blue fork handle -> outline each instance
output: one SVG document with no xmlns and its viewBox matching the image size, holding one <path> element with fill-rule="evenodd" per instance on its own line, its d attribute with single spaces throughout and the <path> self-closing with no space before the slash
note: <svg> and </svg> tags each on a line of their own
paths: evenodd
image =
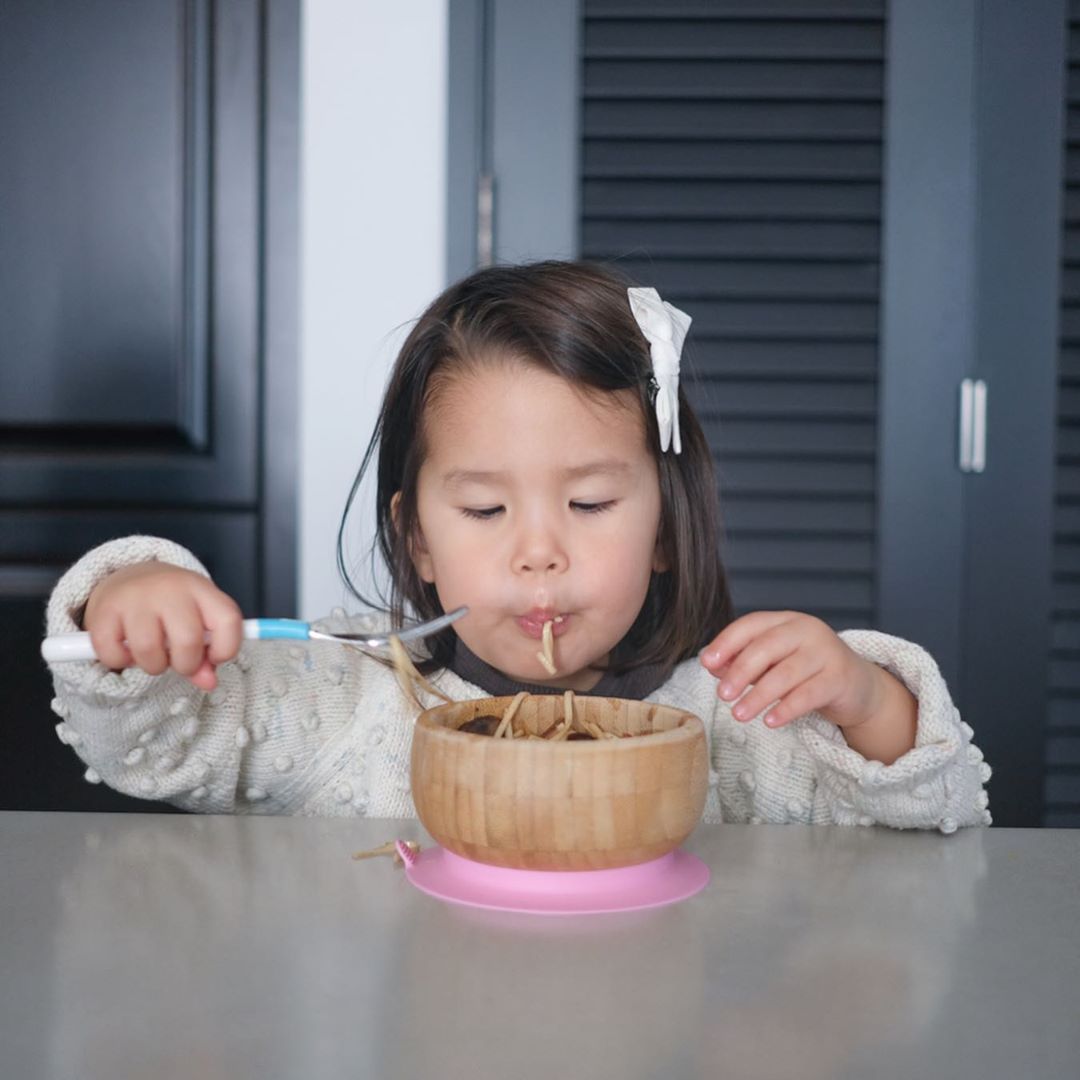
<svg viewBox="0 0 1080 1080">
<path fill-rule="evenodd" d="M 41 655 L 47 662 L 55 663 L 97 660 L 89 633 L 84 631 L 46 637 L 41 646 Z M 289 619 L 246 619 L 243 623 L 243 637 L 249 640 L 292 639 L 307 640 L 310 634 L 310 623 Z"/>
<path fill-rule="evenodd" d="M 244 638 L 251 640 L 292 639 L 308 640 L 311 628 L 309 623 L 291 619 L 280 619 L 263 618 L 244 620 Z"/>
</svg>

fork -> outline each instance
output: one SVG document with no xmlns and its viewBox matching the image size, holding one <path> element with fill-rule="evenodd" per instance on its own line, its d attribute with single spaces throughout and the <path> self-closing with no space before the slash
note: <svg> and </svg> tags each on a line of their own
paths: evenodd
<svg viewBox="0 0 1080 1080">
<path fill-rule="evenodd" d="M 426 622 L 417 623 L 394 634 L 368 635 L 357 633 L 344 633 L 334 634 L 314 629 L 311 623 L 290 619 L 251 618 L 243 621 L 243 637 L 247 640 L 298 639 L 336 642 L 364 649 L 379 649 L 388 646 L 393 635 L 403 642 L 425 638 L 447 627 L 468 612 L 468 606 L 462 606 Z M 41 646 L 41 655 L 47 662 L 54 663 L 95 660 L 97 657 L 88 632 L 82 631 L 51 636 L 44 639 Z"/>
</svg>

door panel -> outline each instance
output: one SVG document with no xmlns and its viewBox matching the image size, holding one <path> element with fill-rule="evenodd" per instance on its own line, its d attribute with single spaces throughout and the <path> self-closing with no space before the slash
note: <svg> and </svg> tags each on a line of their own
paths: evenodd
<svg viewBox="0 0 1080 1080">
<path fill-rule="evenodd" d="M 297 0 L 152 0 L 134 5 L 113 0 L 15 0 L 0 5 L 0 530 L 0 651 L 5 719 L 13 740 L 0 765 L 0 798 L 6 808 L 135 809 L 143 804 L 84 782 L 77 758 L 55 738 L 50 681 L 38 654 L 47 596 L 62 570 L 91 547 L 109 538 L 137 532 L 166 536 L 190 547 L 249 615 L 295 614 L 296 270 L 300 20 Z"/>
<path fill-rule="evenodd" d="M 111 0 L 82 3 L 5 4 L 0 11 L 0 206 L 5 207 L 0 275 L 0 504 L 107 505 L 190 503 L 253 506 L 257 498 L 260 72 L 259 6 L 255 1 L 157 0 L 120 13 Z"/>
</svg>

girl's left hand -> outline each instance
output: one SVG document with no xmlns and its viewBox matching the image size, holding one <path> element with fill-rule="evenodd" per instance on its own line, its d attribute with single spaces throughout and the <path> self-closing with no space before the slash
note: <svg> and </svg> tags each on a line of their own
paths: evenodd
<svg viewBox="0 0 1080 1080">
<path fill-rule="evenodd" d="M 748 721 L 775 702 L 763 719 L 768 727 L 779 727 L 811 711 L 818 711 L 840 728 L 856 726 L 874 715 L 882 700 L 884 670 L 853 652 L 826 623 L 808 614 L 790 611 L 764 611 L 747 614 L 729 624 L 701 653 L 702 664 L 720 680 L 717 692 L 724 701 L 736 701 L 752 683 L 753 687 L 731 710 L 737 720 Z"/>
</svg>

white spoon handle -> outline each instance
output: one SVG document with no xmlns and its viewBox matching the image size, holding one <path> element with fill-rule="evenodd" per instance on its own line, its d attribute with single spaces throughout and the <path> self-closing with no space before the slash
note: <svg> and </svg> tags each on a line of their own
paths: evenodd
<svg viewBox="0 0 1080 1080">
<path fill-rule="evenodd" d="M 89 634 L 85 632 L 72 632 L 46 638 L 42 643 L 41 652 L 43 659 L 50 663 L 85 661 L 97 659 Z"/>
<path fill-rule="evenodd" d="M 41 655 L 47 663 L 59 663 L 96 660 L 97 656 L 93 647 L 90 634 L 84 631 L 55 635 L 45 638 L 41 646 Z M 260 627 L 260 623 L 265 624 L 268 620 L 249 619 L 244 621 L 243 636 L 247 639 L 256 639 L 268 636 L 264 627 Z M 307 636 L 308 623 L 296 623 L 296 627 L 303 627 L 303 637 Z M 292 636 L 301 636 L 298 632 Z M 205 640 L 209 640 L 208 633 Z"/>
</svg>

